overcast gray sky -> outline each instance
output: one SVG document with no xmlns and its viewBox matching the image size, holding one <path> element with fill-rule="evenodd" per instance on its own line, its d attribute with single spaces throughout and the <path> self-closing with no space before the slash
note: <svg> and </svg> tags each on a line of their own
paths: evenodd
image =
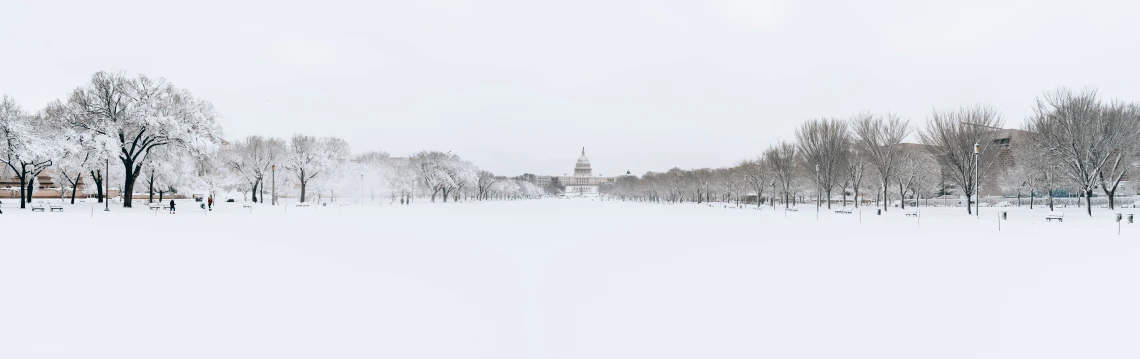
<svg viewBox="0 0 1140 359">
<path fill-rule="evenodd" d="M 1036 94 L 1058 86 L 1097 86 L 1103 96 L 1140 101 L 1136 61 L 1140 6 L 1131 1 L 755 1 L 733 0 L 677 1 L 408 0 L 402 1 L 187 1 L 162 4 L 158 1 L 5 1 L 0 29 L 0 92 L 13 96 L 31 111 L 85 83 L 95 71 L 108 70 L 163 77 L 213 103 L 222 112 L 227 139 L 253 134 L 286 137 L 296 132 L 344 137 L 358 150 L 383 150 L 402 156 L 424 149 L 451 150 L 496 174 L 568 174 L 583 145 L 598 174 L 730 165 L 758 154 L 772 141 L 793 136 L 794 127 L 807 118 L 848 116 L 863 110 L 892 111 L 921 124 L 932 108 L 982 102 L 1000 107 L 1010 127 L 1019 126 Z"/>
</svg>

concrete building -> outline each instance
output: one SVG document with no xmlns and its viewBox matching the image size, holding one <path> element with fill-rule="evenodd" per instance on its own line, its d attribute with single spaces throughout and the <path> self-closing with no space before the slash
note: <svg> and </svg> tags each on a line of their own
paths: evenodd
<svg viewBox="0 0 1140 359">
<path fill-rule="evenodd" d="M 583 147 L 581 155 L 576 162 L 572 176 L 561 176 L 557 177 L 560 183 L 565 186 L 565 194 L 569 196 L 582 196 L 587 197 L 598 196 L 600 193 L 600 186 L 607 183 L 615 183 L 615 177 L 593 176 L 592 169 L 589 159 L 586 157 L 584 148 Z"/>
</svg>

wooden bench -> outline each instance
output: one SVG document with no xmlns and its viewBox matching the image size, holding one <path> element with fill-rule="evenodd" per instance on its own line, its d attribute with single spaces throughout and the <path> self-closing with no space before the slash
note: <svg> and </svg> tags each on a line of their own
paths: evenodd
<svg viewBox="0 0 1140 359">
<path fill-rule="evenodd" d="M 62 203 L 52 203 L 50 204 L 49 205 L 49 211 L 55 211 L 57 210 L 61 212 L 63 211 L 63 207 Z"/>
<path fill-rule="evenodd" d="M 853 210 L 850 208 L 842 208 L 837 210 L 836 209 L 835 213 L 840 214 L 852 214 Z"/>
<path fill-rule="evenodd" d="M 796 207 L 791 207 L 789 208 L 785 208 L 785 212 L 786 211 L 798 212 L 798 208 Z"/>
<path fill-rule="evenodd" d="M 253 204 L 251 203 L 243 203 L 243 208 L 252 208 Z"/>
<path fill-rule="evenodd" d="M 148 205 L 148 209 L 153 210 L 157 210 L 163 208 L 163 205 L 159 203 L 149 203 Z"/>
<path fill-rule="evenodd" d="M 37 210 L 42 212 L 45 211 L 45 208 L 42 203 L 36 202 L 38 203 L 34 203 L 31 207 L 31 211 L 37 211 Z"/>
<path fill-rule="evenodd" d="M 916 210 L 910 210 L 905 213 L 906 218 L 907 217 L 918 217 L 919 215 L 918 211 Z"/>
<path fill-rule="evenodd" d="M 1056 213 L 1051 213 L 1045 217 L 1046 221 L 1048 222 L 1054 219 L 1060 221 L 1058 222 L 1063 222 L 1064 212 L 1060 212 Z"/>
<path fill-rule="evenodd" d="M 303 203 L 298 203 L 294 206 L 299 207 L 310 207 L 311 205 L 312 204 L 305 202 L 301 202 Z"/>
</svg>

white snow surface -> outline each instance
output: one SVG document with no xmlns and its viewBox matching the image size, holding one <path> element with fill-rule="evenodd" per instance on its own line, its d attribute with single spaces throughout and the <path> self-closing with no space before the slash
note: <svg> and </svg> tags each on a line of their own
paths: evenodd
<svg viewBox="0 0 1140 359">
<path fill-rule="evenodd" d="M 0 358 L 911 358 L 1136 358 L 1140 353 L 1134 339 L 1140 336 L 1140 224 L 1124 225 L 1120 237 L 1110 211 L 1099 208 L 1091 219 L 1075 208 L 1066 208 L 1065 223 L 1045 223 L 1045 209 L 1012 208 L 999 233 L 996 208 L 983 208 L 981 218 L 966 215 L 963 208 L 922 208 L 921 223 L 895 208 L 878 217 L 870 207 L 846 216 L 805 206 L 797 213 L 690 204 L 674 205 L 551 199 L 545 200 L 435 204 L 422 200 L 409 207 L 378 205 L 305 208 L 257 205 L 251 211 L 236 203 L 222 203 L 208 214 L 187 201 L 177 215 L 113 208 L 111 212 L 89 211 L 90 204 L 68 206 L 64 213 L 17 212 L 7 200 L 0 221 Z"/>
</svg>

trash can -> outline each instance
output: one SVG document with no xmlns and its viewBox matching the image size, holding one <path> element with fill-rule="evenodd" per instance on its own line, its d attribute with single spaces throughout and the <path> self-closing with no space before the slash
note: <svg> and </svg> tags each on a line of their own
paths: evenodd
<svg viewBox="0 0 1140 359">
<path fill-rule="evenodd" d="M 1000 217 L 1002 220 L 1006 220 L 1007 218 L 1007 211 L 1000 211 Z"/>
<path fill-rule="evenodd" d="M 881 209 L 877 209 L 876 214 L 877 215 L 881 215 L 881 211 L 882 211 Z"/>
<path fill-rule="evenodd" d="M 1134 223 L 1134 214 L 1129 213 L 1128 215 L 1127 213 L 1127 222 L 1131 224 L 1132 223 Z"/>
<path fill-rule="evenodd" d="M 1122 218 L 1122 214 L 1120 213 L 1116 213 L 1115 216 L 1115 220 L 1116 222 L 1120 222 Z"/>
</svg>

